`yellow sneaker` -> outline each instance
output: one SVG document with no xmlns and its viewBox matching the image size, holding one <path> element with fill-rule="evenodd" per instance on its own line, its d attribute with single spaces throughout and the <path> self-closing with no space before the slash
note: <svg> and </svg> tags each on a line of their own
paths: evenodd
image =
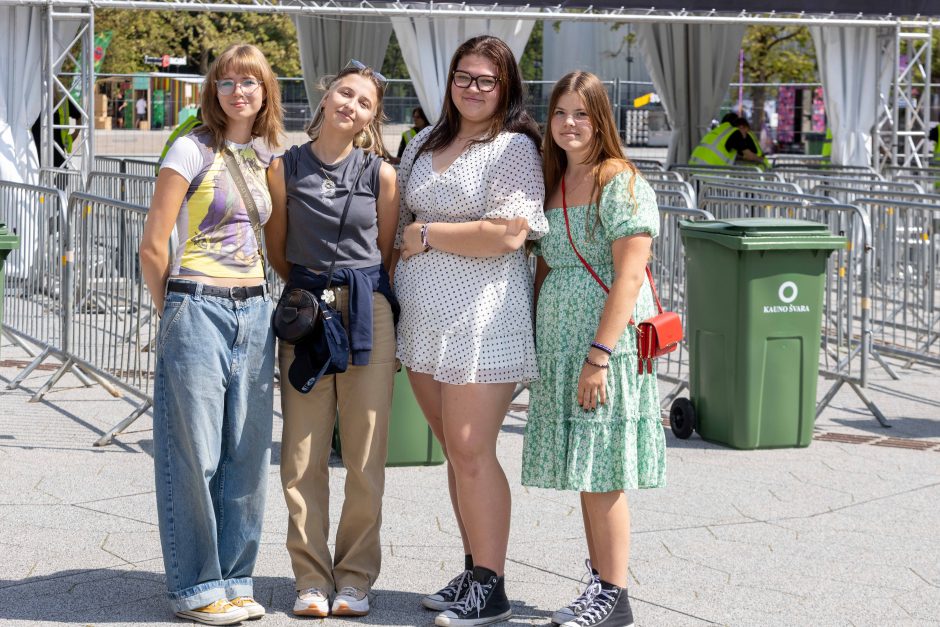
<svg viewBox="0 0 940 627">
<path fill-rule="evenodd" d="M 203 607 L 189 610 L 176 611 L 176 616 L 209 625 L 230 625 L 238 623 L 249 618 L 249 613 L 244 609 L 233 604 L 228 600 L 223 598 Z"/>
<path fill-rule="evenodd" d="M 258 619 L 265 615 L 265 608 L 251 597 L 245 596 L 242 596 L 231 599 L 231 604 L 241 608 L 248 612 L 248 619 Z"/>
</svg>

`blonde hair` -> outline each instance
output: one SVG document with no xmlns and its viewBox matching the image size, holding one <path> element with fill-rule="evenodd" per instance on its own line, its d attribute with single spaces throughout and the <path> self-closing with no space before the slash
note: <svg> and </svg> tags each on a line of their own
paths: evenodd
<svg viewBox="0 0 940 627">
<path fill-rule="evenodd" d="M 319 137 L 324 119 L 323 107 L 326 99 L 336 88 L 340 80 L 347 76 L 356 74 L 370 80 L 376 89 L 376 101 L 374 107 L 374 116 L 370 123 L 353 138 L 353 145 L 364 150 L 373 152 L 383 158 L 388 156 L 382 137 L 382 124 L 385 120 L 383 105 L 385 89 L 384 83 L 375 74 L 373 69 L 369 67 L 360 68 L 350 67 L 332 76 L 326 76 L 320 79 L 318 88 L 324 92 L 312 121 L 306 126 L 305 131 L 310 139 L 314 141 Z"/>
<path fill-rule="evenodd" d="M 211 65 L 204 81 L 201 96 L 201 113 L 204 131 L 212 136 L 212 146 L 216 149 L 223 147 L 228 119 L 218 100 L 217 81 L 229 71 L 254 77 L 260 81 L 263 92 L 261 108 L 255 118 L 251 131 L 252 137 L 259 137 L 271 148 L 278 146 L 280 138 L 283 134 L 283 115 L 280 90 L 276 77 L 264 55 L 257 47 L 249 44 L 236 44 L 227 48 Z"/>
</svg>

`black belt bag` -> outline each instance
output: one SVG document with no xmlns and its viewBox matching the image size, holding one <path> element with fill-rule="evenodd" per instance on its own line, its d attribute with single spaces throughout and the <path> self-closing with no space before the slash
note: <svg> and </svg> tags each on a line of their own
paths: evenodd
<svg viewBox="0 0 940 627">
<path fill-rule="evenodd" d="M 295 356 L 288 373 L 291 384 L 302 393 L 308 393 L 323 375 L 345 372 L 348 366 L 350 349 L 349 341 L 339 313 L 333 309 L 319 296 L 306 289 L 288 285 L 279 300 L 272 317 L 272 325 L 275 335 L 280 339 L 295 346 Z M 330 266 L 323 295 L 332 293 L 331 286 L 341 235 L 357 184 L 369 161 L 368 156 L 364 154 L 362 164 L 352 184 L 340 219 L 333 259 Z"/>
</svg>

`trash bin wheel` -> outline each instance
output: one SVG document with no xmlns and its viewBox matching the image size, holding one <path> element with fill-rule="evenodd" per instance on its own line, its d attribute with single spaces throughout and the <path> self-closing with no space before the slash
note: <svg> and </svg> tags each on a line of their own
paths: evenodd
<svg viewBox="0 0 940 627">
<path fill-rule="evenodd" d="M 673 434 L 680 439 L 688 439 L 692 434 L 697 425 L 695 413 L 693 406 L 690 400 L 686 398 L 677 398 L 672 404 L 670 410 L 670 424 Z"/>
</svg>

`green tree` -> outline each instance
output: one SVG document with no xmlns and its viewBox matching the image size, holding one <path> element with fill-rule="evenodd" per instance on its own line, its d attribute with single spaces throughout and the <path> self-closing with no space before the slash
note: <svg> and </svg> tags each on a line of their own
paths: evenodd
<svg viewBox="0 0 940 627">
<path fill-rule="evenodd" d="M 520 61 L 520 67 L 522 74 L 523 80 L 542 80 L 543 74 L 543 68 L 542 64 L 543 56 L 543 20 L 538 20 L 535 24 L 529 38 Z"/>
<path fill-rule="evenodd" d="M 744 52 L 744 81 L 750 83 L 762 83 L 811 82 L 816 81 L 818 76 L 815 53 L 809 29 L 801 27 L 749 26 L 742 44 Z M 768 88 L 764 86 L 756 86 L 749 89 L 753 105 L 753 115 L 752 126 L 756 131 L 762 128 L 764 106 L 768 93 Z"/>
<path fill-rule="evenodd" d="M 381 70 L 382 74 L 391 79 L 409 79 L 410 75 L 403 57 L 397 37 L 393 29 L 390 39 Z"/>
<path fill-rule="evenodd" d="M 180 12 L 169 11 L 102 9 L 95 13 L 96 32 L 111 30 L 115 33 L 101 69 L 101 73 L 128 73 L 153 70 L 154 66 L 144 65 L 144 55 L 157 56 L 165 54 L 188 57 L 188 65 L 179 70 L 204 74 L 212 60 L 231 44 L 244 42 L 256 45 L 264 52 L 275 73 L 281 76 L 299 76 L 301 72 L 296 32 L 292 20 L 286 16 L 239 13 Z"/>
</svg>

